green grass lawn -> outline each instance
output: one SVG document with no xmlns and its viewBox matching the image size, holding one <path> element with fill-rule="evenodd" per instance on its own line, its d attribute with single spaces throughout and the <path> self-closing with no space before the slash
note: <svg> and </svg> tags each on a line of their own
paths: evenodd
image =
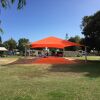
<svg viewBox="0 0 100 100">
<path fill-rule="evenodd" d="M 92 62 L 94 63 L 67 65 L 13 65 L 7 66 L 9 65 L 3 66 L 5 65 L 0 66 L 0 100 L 100 100 L 100 63 L 98 62 Z"/>
<path fill-rule="evenodd" d="M 100 60 L 100 56 L 87 56 L 87 60 Z M 67 57 L 65 58 L 70 58 L 82 60 L 85 60 L 85 57 L 83 56 L 81 57 Z"/>
</svg>

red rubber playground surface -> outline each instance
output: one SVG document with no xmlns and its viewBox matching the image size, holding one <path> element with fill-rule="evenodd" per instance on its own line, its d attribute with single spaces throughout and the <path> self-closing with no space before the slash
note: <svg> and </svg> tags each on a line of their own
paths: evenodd
<svg viewBox="0 0 100 100">
<path fill-rule="evenodd" d="M 60 57 L 47 57 L 45 58 L 41 58 L 34 61 L 33 64 L 35 63 L 38 64 L 69 64 L 76 63 L 76 61 L 67 59 Z"/>
<path fill-rule="evenodd" d="M 61 57 L 45 57 L 47 58 L 40 57 L 40 58 L 26 59 L 20 59 L 10 64 L 73 64 L 78 63 L 78 61 L 70 59 L 66 59 Z"/>
</svg>

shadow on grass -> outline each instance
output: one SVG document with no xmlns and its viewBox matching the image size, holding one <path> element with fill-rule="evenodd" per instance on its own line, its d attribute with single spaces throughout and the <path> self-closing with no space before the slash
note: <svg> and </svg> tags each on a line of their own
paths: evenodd
<svg viewBox="0 0 100 100">
<path fill-rule="evenodd" d="M 80 73 L 85 73 L 84 76 L 94 78 L 100 77 L 100 61 L 89 61 L 86 63 L 75 64 L 63 65 L 52 65 L 50 69 L 48 70 L 51 72 L 63 72 L 68 73 L 66 72 Z"/>
<path fill-rule="evenodd" d="M 52 64 L 52 66 L 46 70 L 50 71 L 48 72 L 56 72 L 54 73 L 59 72 L 65 72 L 65 73 L 69 72 L 78 73 L 82 74 L 82 72 L 84 76 L 94 78 L 100 77 L 100 61 L 88 61 L 86 64 L 83 60 L 82 63 L 80 60 L 79 63 L 73 64 Z M 12 63 L 5 65 L 5 66 L 9 65 L 20 64 L 24 65 L 22 64 L 32 64 L 34 60 L 35 62 L 35 60 L 39 58 L 34 58 L 32 59 L 19 59 L 16 61 Z"/>
</svg>

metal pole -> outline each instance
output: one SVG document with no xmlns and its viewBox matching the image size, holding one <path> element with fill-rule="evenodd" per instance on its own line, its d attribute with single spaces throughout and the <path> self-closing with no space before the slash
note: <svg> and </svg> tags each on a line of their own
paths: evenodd
<svg viewBox="0 0 100 100">
<path fill-rule="evenodd" d="M 87 47 L 85 45 L 85 62 L 87 62 Z"/>
</svg>

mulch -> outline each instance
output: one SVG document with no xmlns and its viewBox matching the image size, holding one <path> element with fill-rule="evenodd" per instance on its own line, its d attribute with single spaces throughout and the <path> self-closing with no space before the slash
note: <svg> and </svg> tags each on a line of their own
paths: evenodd
<svg viewBox="0 0 100 100">
<path fill-rule="evenodd" d="M 73 60 L 67 59 L 60 57 L 44 57 L 46 58 L 41 57 L 39 58 L 34 58 L 28 59 L 22 58 L 24 59 L 19 59 L 16 61 L 9 64 L 72 64 L 79 63 L 79 61 L 77 60 Z"/>
</svg>

